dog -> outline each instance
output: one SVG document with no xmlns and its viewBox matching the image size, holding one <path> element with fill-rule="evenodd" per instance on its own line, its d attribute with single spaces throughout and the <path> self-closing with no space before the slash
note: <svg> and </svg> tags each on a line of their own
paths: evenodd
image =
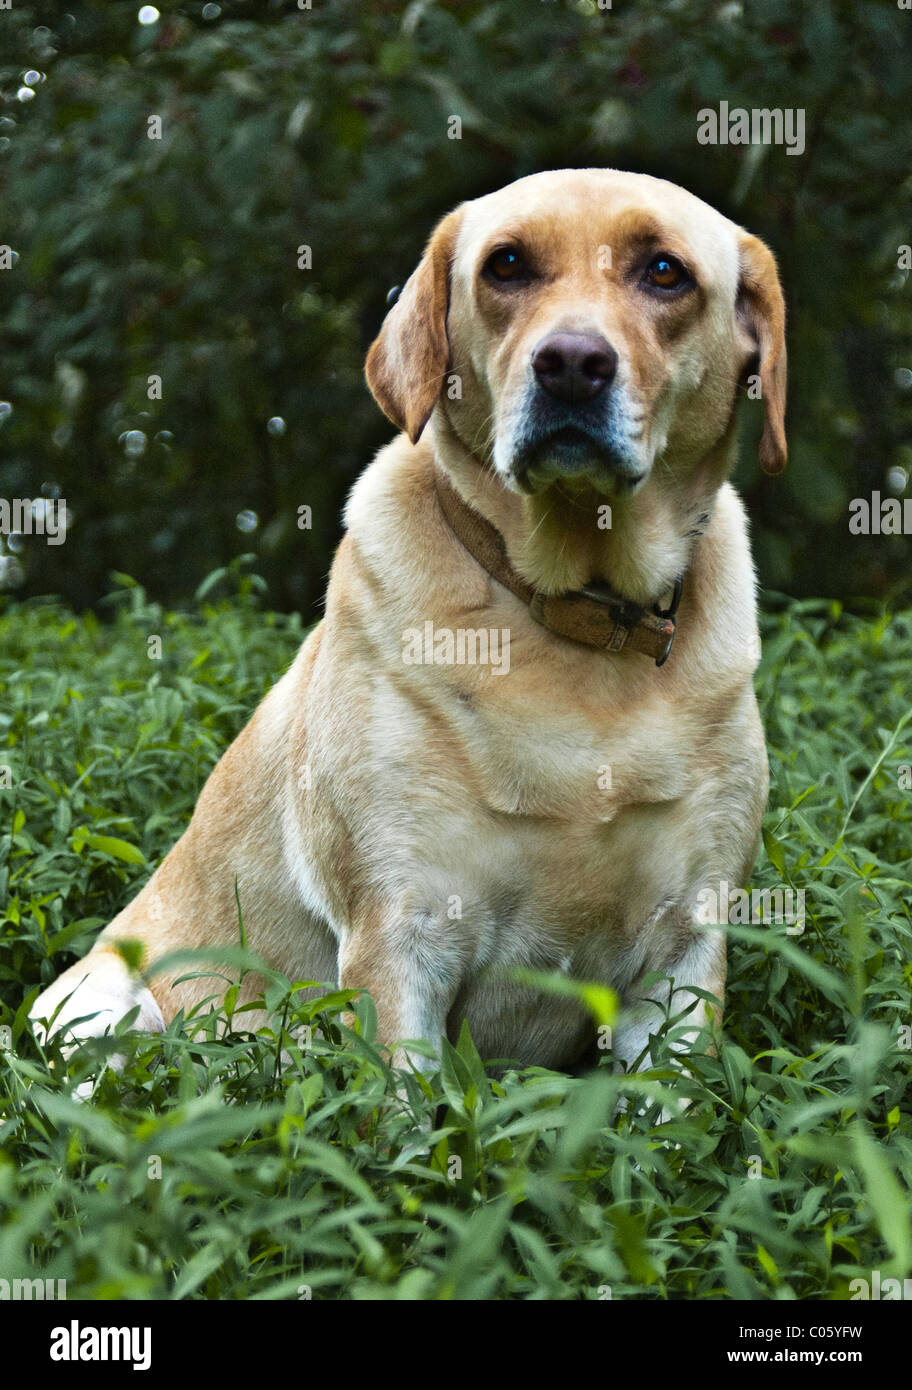
<svg viewBox="0 0 912 1390">
<path fill-rule="evenodd" d="M 287 977 L 368 990 L 376 1004 L 378 1040 L 405 1066 L 409 1040 L 455 1038 L 464 1018 L 482 1057 L 569 1069 L 591 1048 L 596 1024 L 576 996 L 545 991 L 516 975 L 516 967 L 611 985 L 622 1004 L 612 1043 L 617 1068 L 648 1066 L 650 1042 L 665 1016 L 672 979 L 697 1028 L 707 1017 L 698 990 L 723 1002 L 726 938 L 700 905 L 720 882 L 744 883 L 755 859 L 769 782 L 765 743 L 751 679 L 760 655 L 753 572 L 743 507 L 730 483 L 739 397 L 762 398 L 761 465 L 772 474 L 785 467 L 785 309 L 774 257 L 765 244 L 680 187 L 646 175 L 589 168 L 538 173 L 458 207 L 440 222 L 366 357 L 367 385 L 399 433 L 354 485 L 329 583 L 324 617 L 207 780 L 188 828 L 135 899 L 102 931 L 91 951 L 37 998 L 30 1017 L 77 1037 L 100 1034 L 137 1006 L 137 1028 L 157 1031 L 225 984 L 130 971 L 115 943 L 140 942 L 143 970 L 171 950 L 237 944 L 239 900 L 250 948 Z M 248 975 L 238 1002 L 255 998 L 263 981 Z"/>
</svg>

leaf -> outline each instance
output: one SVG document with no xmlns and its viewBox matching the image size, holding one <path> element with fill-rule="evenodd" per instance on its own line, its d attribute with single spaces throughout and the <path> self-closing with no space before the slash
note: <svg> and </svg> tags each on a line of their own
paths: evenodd
<svg viewBox="0 0 912 1390">
<path fill-rule="evenodd" d="M 472 1083 L 472 1078 L 467 1065 L 445 1037 L 441 1039 L 440 1060 L 440 1078 L 443 1089 L 451 1108 L 460 1116 L 465 1116 L 467 1111 L 463 1100 Z"/>
<path fill-rule="evenodd" d="M 118 837 L 83 832 L 80 837 L 87 846 L 109 856 L 129 864 L 147 865 L 147 861 L 141 850 L 136 846 Z"/>
<path fill-rule="evenodd" d="M 484 1066 L 472 1039 L 467 1019 L 463 1019 L 458 1040 L 456 1046 L 456 1053 L 464 1063 L 470 1077 L 476 1086 L 478 1095 L 483 1098 L 489 1092 L 488 1079 Z"/>
<path fill-rule="evenodd" d="M 510 976 L 518 983 L 528 985 L 545 993 L 575 998 L 593 1014 L 598 1024 L 613 1025 L 618 1015 L 619 999 L 615 992 L 601 982 L 580 981 L 556 971 L 547 972 L 518 967 L 510 971 Z"/>
<path fill-rule="evenodd" d="M 60 951 L 67 948 L 72 941 L 82 935 L 96 930 L 104 925 L 105 919 L 98 917 L 90 917 L 75 920 L 53 935 L 48 942 L 47 953 L 50 958 Z"/>
<path fill-rule="evenodd" d="M 783 847 L 771 832 L 765 826 L 762 832 L 763 842 L 768 858 L 783 879 L 787 879 L 787 872 Z"/>
<path fill-rule="evenodd" d="M 908 1196 L 899 1183 L 883 1151 L 858 1123 L 852 1133 L 852 1146 L 861 1170 L 867 1197 L 876 1219 L 882 1238 L 894 1254 L 888 1270 L 890 1277 L 906 1277 L 912 1263 L 912 1235 L 910 1231 Z"/>
</svg>

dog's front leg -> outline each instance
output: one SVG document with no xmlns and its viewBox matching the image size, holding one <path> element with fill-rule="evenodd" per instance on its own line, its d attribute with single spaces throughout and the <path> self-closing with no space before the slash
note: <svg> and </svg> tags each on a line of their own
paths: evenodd
<svg viewBox="0 0 912 1390">
<path fill-rule="evenodd" d="M 723 1001 L 726 975 L 726 943 L 723 931 L 703 928 L 695 924 L 690 940 L 673 961 L 662 969 L 665 978 L 647 987 L 635 985 L 624 992 L 620 1021 L 611 1038 L 615 1061 L 627 1070 L 641 1070 L 652 1066 L 651 1045 L 667 1014 L 676 1017 L 686 1011 L 686 1017 L 677 1024 L 671 1044 L 672 1051 L 686 1055 L 701 1030 L 709 1020 L 708 1011 L 718 1020 L 721 1010 L 713 1007 L 692 991 L 694 986 Z"/>
<path fill-rule="evenodd" d="M 403 1071 L 412 1066 L 425 1073 L 438 1070 L 441 1041 L 446 1032 L 447 1016 L 456 996 L 462 971 L 458 951 L 441 949 L 447 937 L 439 918 L 431 912 L 405 911 L 359 925 L 345 935 L 339 953 L 339 979 L 341 988 L 360 988 L 369 991 L 377 1012 L 377 1042 L 389 1051 L 393 1067 Z M 429 1059 L 401 1044 L 409 1040 L 430 1042 L 436 1055 Z M 435 1126 L 429 1112 L 416 1115 L 418 1131 L 427 1137 Z M 411 1112 L 409 1089 L 403 1080 L 396 1089 L 398 1104 Z M 354 1016 L 342 1017 L 351 1026 Z M 366 1119 L 361 1132 L 367 1133 Z"/>
<path fill-rule="evenodd" d="M 393 1066 L 405 1068 L 412 1062 L 420 1070 L 436 1070 L 438 1064 L 400 1045 L 407 1040 L 427 1040 L 438 1054 L 448 1015 L 457 993 L 463 972 L 462 952 L 456 942 L 452 924 L 435 912 L 410 909 L 385 913 L 379 918 L 359 923 L 347 932 L 339 951 L 339 976 L 341 988 L 363 988 L 371 994 L 377 1011 L 377 1041 L 391 1051 Z"/>
</svg>

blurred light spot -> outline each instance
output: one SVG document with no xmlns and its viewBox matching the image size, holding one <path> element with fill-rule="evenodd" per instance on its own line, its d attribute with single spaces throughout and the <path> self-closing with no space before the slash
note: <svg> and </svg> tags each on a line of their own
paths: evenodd
<svg viewBox="0 0 912 1390">
<path fill-rule="evenodd" d="M 43 79 L 43 75 L 38 70 L 29 70 L 24 74 L 23 81 L 25 85 L 31 87 L 37 86 Z"/>
<path fill-rule="evenodd" d="M 387 304 L 391 305 L 395 303 L 401 293 L 402 286 L 397 285 L 392 287 L 391 287 L 386 296 L 386 300 Z"/>
<path fill-rule="evenodd" d="M 206 3 L 202 10 L 202 18 L 205 20 L 213 20 L 219 17 L 221 10 L 220 5 L 213 3 Z"/>
<path fill-rule="evenodd" d="M 37 26 L 33 31 L 33 36 L 40 41 L 44 41 L 51 37 L 51 30 L 46 26 Z"/>
<path fill-rule="evenodd" d="M 274 436 L 279 436 L 284 434 L 286 430 L 286 421 L 281 417 L 272 417 L 267 423 L 267 431 Z"/>
<path fill-rule="evenodd" d="M 25 546 L 25 538 L 23 534 L 19 532 L 10 532 L 6 538 L 6 544 L 8 549 L 14 553 L 21 553 Z"/>
<path fill-rule="evenodd" d="M 123 444 L 125 455 L 132 460 L 141 457 L 145 451 L 148 437 L 141 430 L 130 430 L 122 434 L 119 438 L 119 442 Z"/>
<path fill-rule="evenodd" d="M 0 422 L 6 419 L 12 412 L 12 406 L 10 402 L 6 401 L 0 401 Z"/>
<path fill-rule="evenodd" d="M 906 390 L 912 387 L 912 371 L 908 368 L 900 368 L 895 371 L 894 376 L 894 380 L 897 386 L 901 389 Z"/>
<path fill-rule="evenodd" d="M 60 497 L 60 485 L 54 482 L 44 482 L 41 486 L 41 491 L 44 496 L 53 499 Z"/>
<path fill-rule="evenodd" d="M 160 17 L 160 12 L 153 6 L 149 5 L 145 5 L 140 8 L 137 18 L 140 24 L 146 26 L 156 23 Z"/>
<path fill-rule="evenodd" d="M 154 442 L 162 444 L 168 444 L 173 441 L 174 436 L 172 432 L 168 430 L 162 430 L 157 432 L 154 438 Z"/>
<path fill-rule="evenodd" d="M 899 465 L 895 465 L 888 469 L 886 477 L 888 488 L 894 493 L 898 494 L 904 491 L 908 482 L 908 474 L 905 468 Z"/>
<path fill-rule="evenodd" d="M 0 590 L 7 590 L 15 588 L 23 583 L 25 576 L 23 568 L 17 559 L 12 556 L 0 556 Z"/>
<path fill-rule="evenodd" d="M 592 125 L 593 136 L 600 142 L 611 145 L 623 144 L 630 136 L 633 125 L 633 119 L 625 103 L 619 99 L 611 98 L 602 103 L 594 114 Z"/>
<path fill-rule="evenodd" d="M 312 113 L 314 104 L 311 99 L 306 98 L 296 104 L 291 113 L 286 129 L 286 135 L 291 140 L 299 139 Z"/>
<path fill-rule="evenodd" d="M 236 519 L 236 525 L 238 530 L 245 533 L 253 532 L 259 526 L 259 518 L 257 513 L 249 509 L 245 509 L 238 513 Z"/>
<path fill-rule="evenodd" d="M 24 86 L 19 88 L 16 94 L 17 101 L 26 102 L 32 100 L 36 95 L 34 89 Z"/>
</svg>

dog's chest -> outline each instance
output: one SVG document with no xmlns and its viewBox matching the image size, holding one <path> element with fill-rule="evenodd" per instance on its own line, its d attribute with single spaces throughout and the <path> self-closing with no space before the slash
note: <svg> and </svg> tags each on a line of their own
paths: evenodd
<svg viewBox="0 0 912 1390">
<path fill-rule="evenodd" d="M 626 807 L 675 800 L 692 784 L 692 759 L 685 731 L 675 727 L 673 714 L 657 703 L 648 711 L 628 706 L 591 709 L 569 698 L 562 702 L 559 689 L 550 698 L 508 703 L 457 701 L 450 713 L 451 734 L 471 771 L 473 788 L 487 808 L 506 815 L 549 817 L 578 826 L 597 826 L 615 819 Z"/>
<path fill-rule="evenodd" d="M 629 708 L 592 720 L 578 704 L 560 710 L 540 700 L 410 699 L 391 687 L 374 691 L 375 751 L 385 767 L 369 809 L 373 832 L 364 827 L 379 873 L 391 883 L 406 880 L 419 911 L 434 913 L 434 904 L 455 899 L 471 935 L 469 916 L 478 927 L 478 955 L 557 966 L 586 936 L 606 930 L 616 937 L 622 917 L 642 921 L 661 900 L 676 892 L 682 880 L 680 805 L 694 785 L 694 759 L 667 713 L 656 705 L 651 721 Z"/>
</svg>

